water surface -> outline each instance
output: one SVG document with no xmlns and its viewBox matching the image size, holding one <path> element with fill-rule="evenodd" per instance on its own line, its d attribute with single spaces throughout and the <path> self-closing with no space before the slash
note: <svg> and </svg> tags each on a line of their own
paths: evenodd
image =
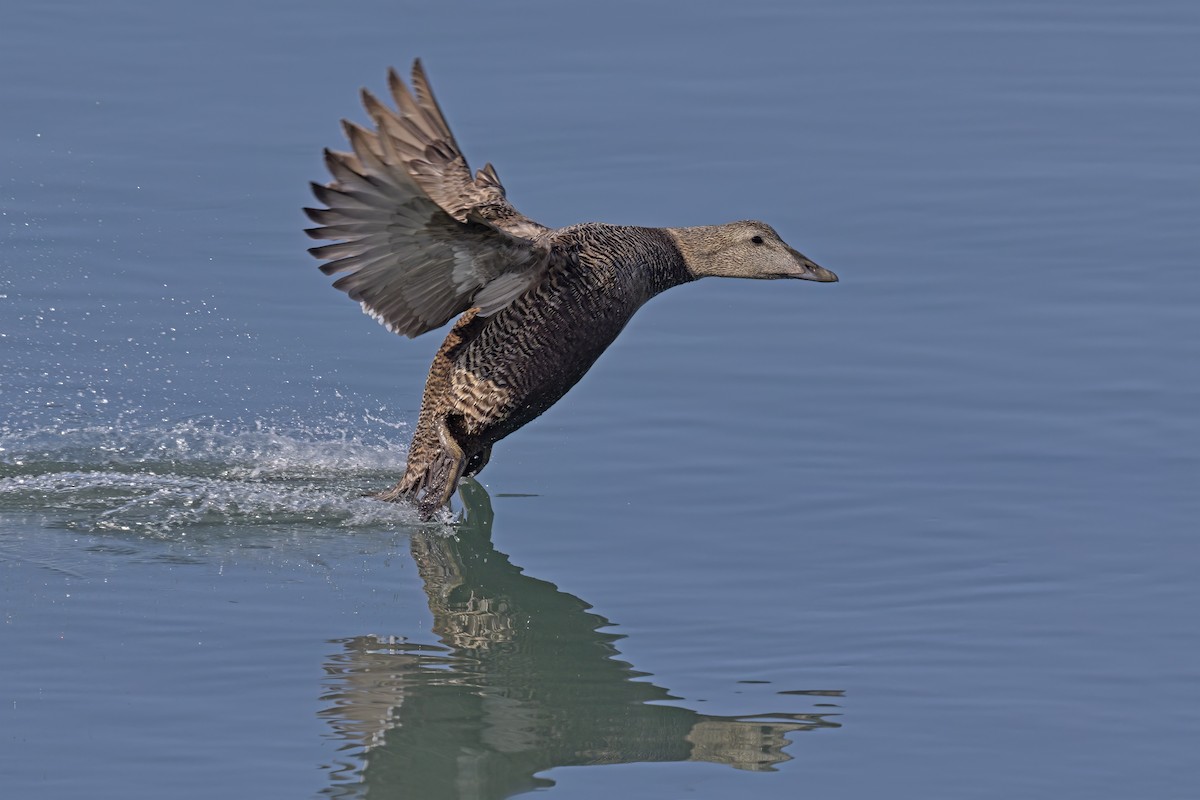
<svg viewBox="0 0 1200 800">
<path fill-rule="evenodd" d="M 7 152 L 0 191 L 0 787 L 17 797 L 405 796 L 499 798 L 538 788 L 563 797 L 871 797 L 894 792 L 931 797 L 1190 798 L 1200 780 L 1193 753 L 1200 730 L 1200 640 L 1195 623 L 1200 432 L 1199 193 L 1200 12 L 1180 0 L 1147 3 L 718 3 L 578 9 L 538 3 L 445 10 L 360 2 L 350 13 L 308 3 L 169 7 L 126 0 L 101 6 L 70 2 L 9 10 L 0 29 L 0 138 Z M 681 225 L 760 217 L 843 280 L 834 286 L 705 280 L 654 299 L 578 387 L 542 418 L 506 441 L 451 515 L 422 525 L 410 510 L 362 498 L 397 477 L 436 336 L 401 341 L 362 315 L 315 270 L 299 209 L 344 116 L 362 120 L 355 93 L 419 54 L 473 164 L 494 161 L 515 205 L 538 221 Z"/>
</svg>

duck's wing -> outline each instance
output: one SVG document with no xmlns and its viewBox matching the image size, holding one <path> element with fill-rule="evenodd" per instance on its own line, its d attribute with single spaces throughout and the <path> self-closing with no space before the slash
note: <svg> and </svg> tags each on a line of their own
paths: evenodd
<svg viewBox="0 0 1200 800">
<path fill-rule="evenodd" d="M 397 115 L 376 102 L 367 104 L 378 125 L 374 131 L 343 122 L 353 152 L 325 151 L 325 161 L 334 181 L 324 185 L 313 184 L 314 196 L 328 208 L 305 208 L 306 214 L 319 226 L 306 231 L 312 238 L 342 241 L 310 249 L 326 274 L 346 273 L 333 284 L 361 304 L 364 310 L 394 332 L 413 337 L 438 327 L 469 308 L 478 307 L 482 316 L 495 313 L 542 279 L 552 251 L 542 226 L 524 219 L 507 204 L 492 170 L 483 170 L 471 191 L 455 175 L 468 175 L 465 164 L 417 66 L 417 100 L 411 98 L 410 120 Z M 416 155 L 421 136 L 426 142 L 423 156 Z M 447 208 L 452 198 L 460 198 L 454 212 Z"/>
<path fill-rule="evenodd" d="M 388 71 L 389 88 L 396 110 L 391 109 L 366 90 L 362 92 L 363 104 L 379 131 L 388 135 L 397 154 L 413 179 L 439 206 L 456 219 L 463 221 L 474 215 L 523 236 L 531 236 L 547 228 L 521 215 L 507 200 L 505 190 L 493 166 L 488 163 L 473 176 L 436 99 L 419 58 L 413 65 L 410 91 L 393 68 Z"/>
</svg>

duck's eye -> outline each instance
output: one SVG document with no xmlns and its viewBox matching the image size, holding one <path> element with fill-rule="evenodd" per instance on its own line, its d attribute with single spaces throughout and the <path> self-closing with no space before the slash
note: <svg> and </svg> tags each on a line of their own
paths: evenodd
<svg viewBox="0 0 1200 800">
<path fill-rule="evenodd" d="M 763 238 L 758 235 L 754 235 L 751 240 L 753 244 L 760 245 L 764 243 Z"/>
</svg>

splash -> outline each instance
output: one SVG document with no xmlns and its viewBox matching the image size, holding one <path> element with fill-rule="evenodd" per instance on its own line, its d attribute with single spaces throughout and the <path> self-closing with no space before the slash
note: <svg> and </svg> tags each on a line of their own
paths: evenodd
<svg viewBox="0 0 1200 800">
<path fill-rule="evenodd" d="M 34 512 L 44 515 L 50 524 L 94 532 L 117 531 L 172 538 L 194 529 L 230 526 L 386 528 L 411 527 L 419 522 L 415 510 L 407 505 L 382 503 L 363 496 L 388 485 L 403 467 L 406 435 L 392 426 L 382 431 L 355 420 L 337 420 L 330 426 L 280 425 L 257 419 L 249 424 L 196 421 L 150 424 L 126 418 L 109 425 L 47 426 L 12 429 L 0 426 L 0 511 Z"/>
</svg>

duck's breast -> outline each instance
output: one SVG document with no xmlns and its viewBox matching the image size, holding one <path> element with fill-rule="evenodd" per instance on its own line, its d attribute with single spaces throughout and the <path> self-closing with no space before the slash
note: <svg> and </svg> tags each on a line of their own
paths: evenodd
<svg viewBox="0 0 1200 800">
<path fill-rule="evenodd" d="M 585 247 L 555 262 L 540 285 L 497 314 L 458 358 L 455 381 L 458 389 L 473 399 L 467 416 L 474 419 L 472 434 L 485 434 L 494 442 L 543 413 L 577 383 L 621 332 L 635 312 L 657 291 L 642 276 L 648 273 L 637 252 L 622 252 L 617 260 L 604 251 Z"/>
</svg>

